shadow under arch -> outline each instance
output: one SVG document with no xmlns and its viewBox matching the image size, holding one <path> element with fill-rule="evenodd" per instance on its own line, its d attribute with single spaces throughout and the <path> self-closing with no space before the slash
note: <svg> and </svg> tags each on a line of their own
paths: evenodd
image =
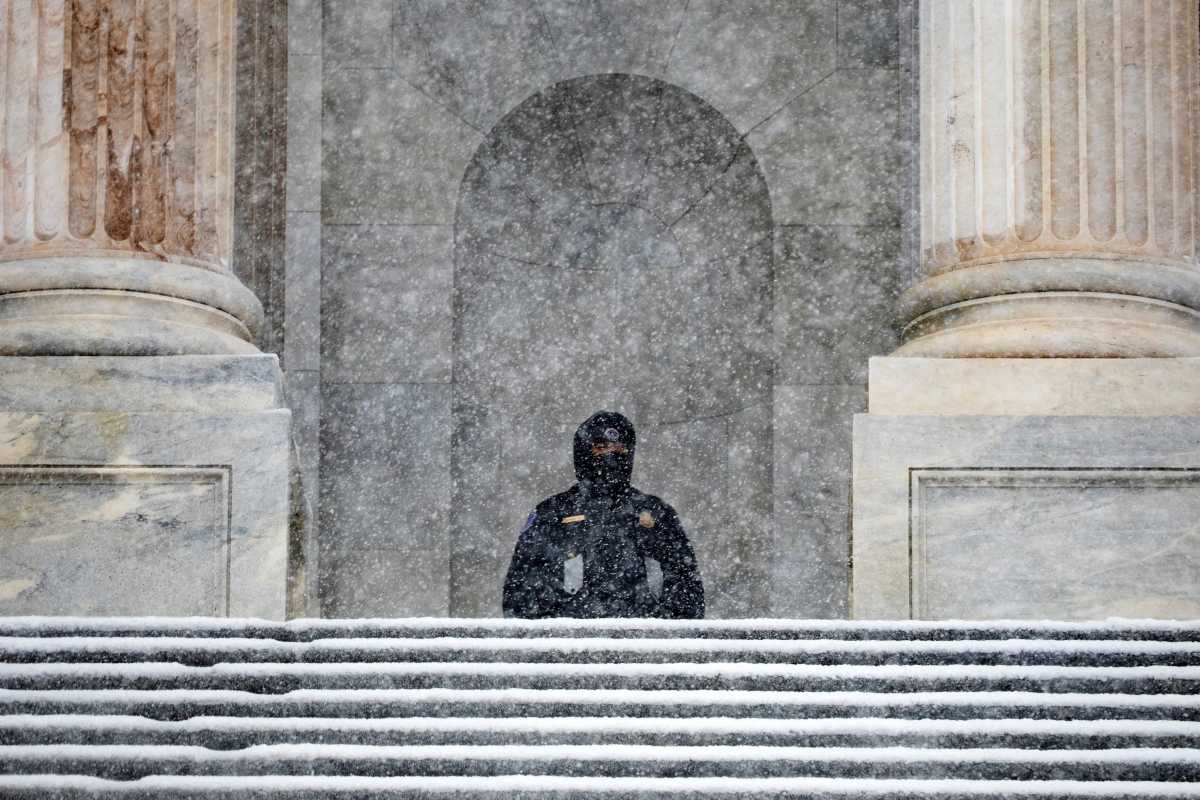
<svg viewBox="0 0 1200 800">
<path fill-rule="evenodd" d="M 451 464 L 450 612 L 462 616 L 498 615 L 500 587 L 521 522 L 537 502 L 572 483 L 571 436 L 580 420 L 601 407 L 624 412 L 640 431 L 634 483 L 677 507 L 697 551 L 713 616 L 767 615 L 772 543 L 772 382 L 771 335 L 773 226 L 768 187 L 752 151 L 728 120 L 702 99 L 674 85 L 635 74 L 605 74 L 565 80 L 532 95 L 505 116 L 478 147 L 461 181 L 454 232 L 453 381 Z"/>
</svg>

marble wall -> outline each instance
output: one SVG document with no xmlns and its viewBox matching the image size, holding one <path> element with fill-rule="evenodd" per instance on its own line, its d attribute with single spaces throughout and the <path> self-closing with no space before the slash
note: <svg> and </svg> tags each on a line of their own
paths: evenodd
<svg viewBox="0 0 1200 800">
<path fill-rule="evenodd" d="M 494 588 L 528 507 L 571 483 L 569 444 L 574 425 L 597 406 L 624 405 L 644 432 L 634 481 L 674 503 L 699 542 L 714 615 L 846 616 L 851 414 L 866 409 L 866 359 L 893 349 L 892 309 L 912 270 L 914 109 L 913 0 L 669 0 L 638 2 L 364 0 L 353 2 L 288 1 L 288 159 L 284 362 L 306 483 L 320 507 L 321 609 L 325 615 L 498 614 Z M 537 338 L 553 329 L 540 321 L 507 359 L 495 347 L 522 332 L 505 326 L 489 333 L 488 308 L 512 311 L 523 303 L 543 314 L 605 296 L 615 318 L 584 314 L 593 323 L 620 320 L 621 346 L 655 347 L 652 335 L 679 313 L 753 341 L 724 350 L 688 336 L 697 349 L 659 356 L 663 379 L 639 350 L 615 365 L 637 392 L 580 369 L 591 356 L 568 347 L 559 377 L 540 374 L 533 342 L 551 347 L 591 337 Z M 497 225 L 510 242 L 549 242 L 532 262 L 554 263 L 544 252 L 576 253 L 590 270 L 518 269 L 527 252 L 508 253 L 510 282 L 494 287 L 470 273 L 463 204 L 498 199 L 496 181 L 551 188 L 526 199 L 542 214 L 506 216 L 478 207 L 467 217 L 475 227 Z M 587 108 L 606 112 L 583 126 L 596 145 L 583 160 L 593 197 L 572 201 L 571 169 L 554 163 L 553 142 L 566 110 L 536 103 L 565 87 L 577 93 L 608 87 Z M 621 193 L 642 179 L 638 158 L 672 158 L 676 184 L 722 201 L 691 238 L 664 229 L 659 217 L 683 215 L 697 199 L 627 202 Z M 618 280 L 691 279 L 693 306 L 668 302 L 645 317 L 611 289 Z M 750 276 L 744 301 L 703 294 L 712 275 Z M 513 124 L 548 145 L 516 158 L 492 158 L 521 138 Z M 735 253 L 720 243 L 745 218 L 751 238 Z M 677 98 L 670 128 L 654 128 L 662 98 Z M 709 131 L 698 153 L 667 135 Z M 672 265 L 663 274 L 627 266 L 639 260 Z M 694 366 L 694 391 L 677 392 Z M 476 345 L 492 347 L 480 362 L 470 359 Z M 733 203 L 719 196 L 725 184 L 736 186 Z M 594 209 L 587 219 L 567 213 L 570 207 Z M 476 367 L 499 370 L 481 384 Z M 493 169 L 469 170 L 491 157 Z M 646 242 L 664 245 L 646 257 Z"/>
</svg>

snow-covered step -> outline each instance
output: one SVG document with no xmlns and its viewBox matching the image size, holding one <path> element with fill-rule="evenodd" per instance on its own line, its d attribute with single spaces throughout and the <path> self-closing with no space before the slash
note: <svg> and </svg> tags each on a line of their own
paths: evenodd
<svg viewBox="0 0 1200 800">
<path fill-rule="evenodd" d="M 300 689 L 528 688 L 545 689 L 729 689 L 775 691 L 1015 691 L 1200 694 L 1200 667 L 1072 667 L 1037 665 L 873 665 L 867 666 L 704 662 L 587 664 L 474 662 L 266 663 L 258 662 L 194 666 L 169 662 L 141 663 L 32 663 L 0 664 L 0 688 L 34 690 L 61 689 L 238 689 L 266 694 Z"/>
<path fill-rule="evenodd" d="M 375 798 L 423 798 L 557 800 L 594 796 L 606 800 L 645 800 L 650 797 L 677 800 L 745 800 L 761 796 L 779 800 L 840 800 L 847 798 L 886 798 L 890 800 L 1000 800 L 1015 798 L 1034 800 L 1171 800 L 1177 798 L 1200 798 L 1200 784 L 1159 781 L 1119 782 L 1053 780 L 1046 781 L 938 779 L 736 778 L 701 778 L 504 776 L 487 778 L 467 777 L 228 776 L 157 776 L 127 783 L 85 776 L 0 776 L 0 793 L 10 800 L 66 800 L 117 797 L 127 800 L 158 800 L 162 798 L 287 798 L 291 800 L 321 800 L 332 797 Z"/>
<path fill-rule="evenodd" d="M 208 665 L 230 662 L 524 662 L 584 664 L 627 663 L 720 662 L 851 665 L 894 664 L 1007 664 L 1081 666 L 1200 666 L 1200 642 L 1107 640 L 1103 639 L 1055 640 L 1027 639 L 936 641 L 867 640 L 648 639 L 483 637 L 402 639 L 382 638 L 334 639 L 299 642 L 244 638 L 134 637 L 0 637 L 0 663 L 67 662 L 71 663 L 169 661 L 192 665 Z"/>
<path fill-rule="evenodd" d="M 506 717 L 541 716 L 602 716 L 751 717 L 795 719 L 845 716 L 960 719 L 1030 718 L 1035 719 L 1113 719 L 1200 720 L 1200 695 L 1009 692 L 785 692 L 725 690 L 555 690 L 521 689 L 466 690 L 450 689 L 340 690 L 304 689 L 274 695 L 234 690 L 116 690 L 0 690 L 0 714 L 107 714 L 136 715 L 154 719 L 182 719 L 206 715 L 281 717 L 287 716 L 340 717 L 483 716 Z"/>
<path fill-rule="evenodd" d="M 835 748 L 750 746 L 663 747 L 635 745 L 366 746 L 323 744 L 261 745 L 231 752 L 193 746 L 153 745 L 64 745 L 0 746 L 0 773 L 77 774 L 127 781 L 151 775 L 259 775 L 462 776 L 545 775 L 615 777 L 810 777 L 887 778 L 906 777 L 916 772 L 929 778 L 1015 779 L 1019 780 L 1090 779 L 1125 781 L 1164 780 L 1192 782 L 1200 779 L 1200 749 L 1162 748 L 1045 751 L 1007 748 L 953 749 L 896 747 Z"/>
<path fill-rule="evenodd" d="M 1027 748 L 1036 750 L 1067 749 L 1196 747 L 1200 740 L 1200 722 L 1134 720 L 940 719 L 840 718 L 811 719 L 623 717 L 438 718 L 196 717 L 184 720 L 155 720 L 137 716 L 101 715 L 0 715 L 0 741 L 13 745 L 42 744 L 123 744 L 200 745 L 224 751 L 261 744 L 308 743 L 391 745 L 604 744 L 640 743 L 659 746 L 753 745 L 827 747 L 901 746 L 954 748 L 967 747 Z"/>
<path fill-rule="evenodd" d="M 375 620 L 307 619 L 279 622 L 257 619 L 215 618 L 103 618 L 65 617 L 0 617 L 0 636 L 184 636 L 196 638 L 258 638 L 292 642 L 337 638 L 475 638 L 498 637 L 525 638 L 647 638 L 912 640 L 1015 639 L 1101 639 L 1173 641 L 1200 641 L 1200 621 L 1135 620 L 1117 619 L 1102 621 L 869 621 L 768 619 L 694 620 L 457 619 L 435 618 Z"/>
<path fill-rule="evenodd" d="M 1200 797 L 1200 624 L 1117 620 L 1100 623 L 869 623 L 745 620 L 723 622 L 442 620 L 264 622 L 260 620 L 94 620 L 0 619 L 0 774 L 0 797 L 261 797 L 767 797 Z"/>
</svg>

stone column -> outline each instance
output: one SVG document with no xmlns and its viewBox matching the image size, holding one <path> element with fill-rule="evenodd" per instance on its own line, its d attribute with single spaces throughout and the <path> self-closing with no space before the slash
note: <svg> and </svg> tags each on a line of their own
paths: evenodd
<svg viewBox="0 0 1200 800">
<path fill-rule="evenodd" d="M 234 40 L 236 0 L 0 0 L 0 554 L 0 614 L 203 615 L 283 617 L 289 606 L 289 412 L 283 405 L 279 361 L 254 346 L 263 306 L 231 270 L 233 227 Z"/>
<path fill-rule="evenodd" d="M 854 417 L 852 608 L 857 617 L 1010 618 L 1193 617 L 1200 613 L 1200 574 L 1194 567 L 1200 480 L 1200 274 L 1194 264 L 1194 126 L 1197 14 L 1196 0 L 924 0 L 921 4 L 921 184 L 922 253 L 919 282 L 902 296 L 903 343 L 893 355 L 870 360 L 869 413 Z"/>
<path fill-rule="evenodd" d="M 1195 248 L 1193 95 L 1196 83 L 1197 5 L 1191 0 L 927 0 L 921 3 L 921 281 L 902 298 L 903 343 L 896 356 L 1147 357 L 1200 355 L 1200 274 L 1193 262 Z"/>
<path fill-rule="evenodd" d="M 235 0 L 4 0 L 0 18 L 0 355 L 122 354 L 139 355 L 257 353 L 254 340 L 262 320 L 262 304 L 231 272 L 232 226 L 233 86 Z"/>
</svg>

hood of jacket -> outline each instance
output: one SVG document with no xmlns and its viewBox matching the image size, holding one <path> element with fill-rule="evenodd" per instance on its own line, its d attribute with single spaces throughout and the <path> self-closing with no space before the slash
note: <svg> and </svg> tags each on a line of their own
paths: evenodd
<svg viewBox="0 0 1200 800">
<path fill-rule="evenodd" d="M 615 493 L 627 490 L 630 486 L 636 440 L 635 430 L 631 422 L 619 412 L 599 411 L 591 416 L 579 426 L 575 434 L 573 446 L 574 464 L 576 477 L 580 484 L 605 494 Z M 625 445 L 626 453 L 609 453 L 598 456 L 592 455 L 592 446 L 597 443 L 615 443 Z"/>
</svg>

